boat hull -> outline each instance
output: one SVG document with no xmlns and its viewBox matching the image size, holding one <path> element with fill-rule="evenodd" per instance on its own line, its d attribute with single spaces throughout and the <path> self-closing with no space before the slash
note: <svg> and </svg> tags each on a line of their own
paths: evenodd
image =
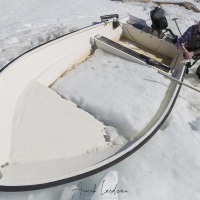
<svg viewBox="0 0 200 200">
<path fill-rule="evenodd" d="M 180 63 L 182 56 L 172 43 L 161 39 L 147 32 L 142 31 L 126 21 L 130 18 L 127 17 L 120 20 L 121 26 L 113 28 L 112 21 L 102 23 L 80 30 L 47 43 L 26 53 L 8 65 L 2 72 L 0 76 L 0 90 L 2 98 L 0 100 L 1 110 L 0 119 L 6 122 L 0 129 L 1 135 L 5 140 L 0 141 L 0 151 L 7 152 L 0 160 L 1 164 L 9 162 L 8 167 L 7 165 L 1 169 L 0 186 L 0 191 L 23 191 L 41 189 L 71 182 L 90 176 L 106 169 L 118 163 L 132 154 L 146 143 L 159 129 L 167 118 L 173 107 L 180 91 L 181 85 L 176 82 L 172 81 L 169 86 L 166 95 L 160 105 L 159 109 L 149 122 L 138 135 L 130 140 L 125 144 L 104 149 L 104 150 L 82 155 L 77 153 L 70 156 L 65 155 L 61 157 L 57 157 L 58 152 L 53 156 L 46 159 L 42 156 L 40 160 L 36 157 L 32 160 L 23 159 L 24 163 L 19 160 L 11 158 L 12 152 L 11 143 L 14 136 L 19 137 L 23 130 L 28 130 L 26 123 L 22 123 L 23 118 L 28 109 L 34 107 L 38 101 L 44 102 L 37 99 L 37 93 L 41 88 L 41 94 L 47 94 L 50 103 L 48 107 L 41 103 L 40 108 L 44 108 L 43 117 L 48 119 L 48 110 L 51 106 L 56 105 L 58 109 L 67 111 L 66 105 L 60 106 L 64 100 L 62 99 L 49 88 L 58 78 L 78 64 L 84 61 L 97 47 L 108 52 L 126 59 L 146 65 L 148 67 L 152 67 L 159 71 L 162 70 L 148 64 L 145 59 L 142 60 L 118 48 L 120 45 L 114 46 L 98 41 L 97 35 L 101 35 L 118 44 L 125 45 L 129 39 L 130 43 L 140 44 L 141 48 L 140 54 L 145 58 L 151 57 L 156 58 L 158 53 L 165 57 L 167 61 L 162 63 L 160 57 L 156 62 L 168 67 L 169 70 L 173 70 L 172 77 L 181 80 L 183 79 L 185 66 Z M 46 133 L 46 126 L 36 121 L 34 126 Z M 35 96 L 27 100 L 30 94 L 32 95 L 35 88 L 40 88 L 35 92 Z M 152 51 L 147 55 L 143 54 L 144 50 L 143 47 Z M 10 97 L 13 102 L 9 105 L 9 109 L 2 109 L 8 105 Z M 59 117 L 52 116 L 51 121 L 55 122 Z M 81 114 L 82 110 L 76 107 L 77 113 Z M 94 126 L 99 126 L 99 130 L 105 127 L 101 124 Z M 88 124 L 92 120 L 88 115 Z M 37 110 L 33 108 L 32 113 Z M 53 127 L 48 130 L 53 130 Z"/>
</svg>

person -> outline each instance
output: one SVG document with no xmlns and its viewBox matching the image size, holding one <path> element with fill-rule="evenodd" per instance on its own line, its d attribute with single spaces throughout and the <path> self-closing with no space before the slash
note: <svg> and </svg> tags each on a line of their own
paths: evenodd
<svg viewBox="0 0 200 200">
<path fill-rule="evenodd" d="M 186 59 L 192 59 L 194 55 L 195 56 L 199 55 L 200 57 L 200 22 L 196 24 L 189 27 L 184 33 L 181 37 L 179 37 L 175 45 L 180 49 L 182 50 Z M 189 73 L 189 69 L 188 68 L 192 67 L 191 63 L 190 62 L 186 64 L 187 70 L 186 68 L 186 73 Z M 196 74 L 198 72 L 198 68 L 197 70 Z M 199 68 L 200 70 L 200 65 Z M 198 73 L 197 75 L 199 76 Z"/>
</svg>

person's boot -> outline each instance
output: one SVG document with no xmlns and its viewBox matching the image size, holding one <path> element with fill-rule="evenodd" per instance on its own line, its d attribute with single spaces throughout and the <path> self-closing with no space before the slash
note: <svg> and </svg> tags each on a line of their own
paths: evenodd
<svg viewBox="0 0 200 200">
<path fill-rule="evenodd" d="M 189 74 L 189 68 L 191 68 L 191 66 L 192 66 L 190 62 L 187 62 L 186 64 L 186 68 L 185 73 L 188 74 Z"/>
<path fill-rule="evenodd" d="M 200 79 L 200 64 L 197 68 L 196 73 L 199 79 Z"/>
</svg>

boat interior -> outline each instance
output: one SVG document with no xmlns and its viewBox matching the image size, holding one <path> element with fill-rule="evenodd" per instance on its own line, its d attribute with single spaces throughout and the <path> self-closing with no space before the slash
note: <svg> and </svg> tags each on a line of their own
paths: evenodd
<svg viewBox="0 0 200 200">
<path fill-rule="evenodd" d="M 0 90 L 3 98 L 0 99 L 0 108 L 2 111 L 0 114 L 0 120 L 5 121 L 0 128 L 1 138 L 6 138 L 0 141 L 0 152 L 5 152 L 0 159 L 0 190 L 25 190 L 38 189 L 77 180 L 95 173 L 115 164 L 135 151 L 141 143 L 145 140 L 160 127 L 171 107 L 180 85 L 172 81 L 164 99 L 161 103 L 159 110 L 146 127 L 135 137 L 121 145 L 114 145 L 109 141 L 105 140 L 106 131 L 105 130 L 106 126 L 88 113 L 80 109 L 73 103 L 59 96 L 51 87 L 56 80 L 88 58 L 96 48 L 99 48 L 113 54 L 132 61 L 140 63 L 160 71 L 170 74 L 176 79 L 181 80 L 183 76 L 183 64 L 180 63 L 182 56 L 170 39 L 163 34 L 158 37 L 156 31 L 152 31 L 145 21 L 131 16 L 119 20 L 120 26 L 113 28 L 113 22 L 109 21 L 98 24 L 62 37 L 32 50 L 28 52 L 11 63 L 0 75 Z M 8 109 L 4 108 L 11 99 L 12 99 Z M 48 186 L 44 184 L 51 182 Z M 58 181 L 62 179 L 62 183 Z"/>
</svg>

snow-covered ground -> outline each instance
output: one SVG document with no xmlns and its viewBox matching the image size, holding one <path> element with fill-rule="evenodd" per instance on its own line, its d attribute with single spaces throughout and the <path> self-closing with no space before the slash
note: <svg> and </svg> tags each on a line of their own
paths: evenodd
<svg viewBox="0 0 200 200">
<path fill-rule="evenodd" d="M 56 187 L 38 191 L 14 193 L 8 193 L 0 192 L 0 200 L 8 200 L 12 199 L 19 200 L 27 199 L 32 200 L 49 200 L 90 199 L 95 200 L 104 199 L 145 199 L 191 199 L 196 200 L 200 199 L 200 158 L 199 154 L 200 148 L 200 94 L 183 86 L 181 92 L 174 108 L 170 116 L 165 124 L 150 141 L 134 154 L 117 165 L 100 173 L 80 181 Z M 71 0 L 59 0 L 55 1 L 51 0 L 20 0 L 16 1 L 6 0 L 0 0 L 0 25 L 1 29 L 0 40 L 0 69 L 18 55 L 35 46 L 63 34 L 99 21 L 99 16 L 112 13 L 118 13 L 122 16 L 129 13 L 147 20 L 149 20 L 149 13 L 154 3 L 139 3 L 135 2 L 125 3 L 117 2 L 106 0 L 81 0 L 77 1 Z M 182 33 L 189 26 L 199 20 L 200 14 L 175 5 L 162 5 L 166 11 L 170 27 L 177 34 L 179 34 L 174 22 L 170 20 L 176 17 Z M 185 78 L 185 82 L 191 84 L 196 87 L 200 87 L 200 82 L 195 74 L 196 66 L 194 66 Z M 122 190 L 118 195 L 114 193 L 111 194 L 105 193 L 106 189 L 114 189 L 117 183 L 118 189 Z M 80 193 L 80 190 L 76 190 L 77 187 L 90 190 L 94 189 L 96 183 L 96 193 L 90 192 L 84 192 Z M 156 91 L 161 92 L 164 86 L 159 87 L 156 84 Z M 99 99 L 105 96 L 98 92 L 96 98 Z M 126 99 L 133 98 L 131 94 L 126 94 Z M 111 105 L 115 101 L 112 97 L 108 103 Z M 140 88 L 141 93 L 147 92 L 145 88 Z M 200 7 L 199 3 L 195 3 L 196 7 Z M 120 75 L 128 76 L 125 72 Z M 160 101 L 155 98 L 155 103 Z M 128 111 L 127 116 L 132 115 Z M 112 61 L 116 62 L 113 57 Z M 88 96 L 87 92 L 84 97 Z M 127 111 L 127 107 L 123 107 Z M 187 2 L 194 2 L 191 0 Z"/>
</svg>

